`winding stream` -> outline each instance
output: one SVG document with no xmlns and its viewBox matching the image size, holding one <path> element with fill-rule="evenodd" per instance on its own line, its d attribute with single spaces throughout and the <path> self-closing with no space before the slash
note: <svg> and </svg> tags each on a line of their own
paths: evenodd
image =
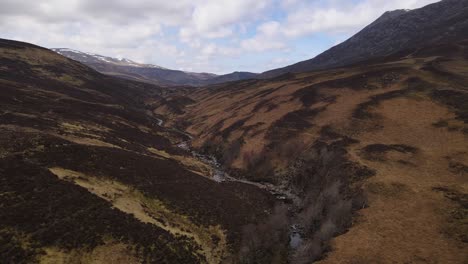
<svg viewBox="0 0 468 264">
<path fill-rule="evenodd" d="M 273 184 L 269 183 L 255 182 L 243 179 L 234 178 L 224 171 L 223 167 L 216 157 L 212 155 L 205 155 L 191 149 L 190 146 L 190 141 L 185 141 L 178 144 L 177 146 L 187 151 L 191 152 L 192 156 L 204 163 L 210 166 L 213 170 L 213 176 L 209 178 L 217 182 L 237 182 L 245 184 L 252 185 L 269 192 L 279 200 L 294 202 L 299 198 L 286 188 L 286 186 L 277 186 Z"/>
<path fill-rule="evenodd" d="M 303 240 L 302 236 L 302 232 L 299 226 L 294 224 L 290 226 L 289 240 L 290 238 L 289 245 L 292 250 L 296 249 L 302 244 Z"/>
<path fill-rule="evenodd" d="M 280 186 L 279 187 L 269 183 L 265 183 L 255 182 L 235 178 L 230 176 L 223 170 L 222 166 L 214 156 L 202 154 L 193 150 L 191 150 L 189 141 L 185 141 L 178 144 L 177 146 L 187 151 L 190 151 L 193 156 L 204 163 L 209 165 L 213 170 L 213 176 L 210 178 L 218 183 L 230 181 L 233 182 L 238 182 L 255 186 L 258 188 L 266 190 L 276 197 L 276 199 L 283 201 L 283 202 L 292 201 L 292 202 L 297 201 L 298 197 L 287 190 L 285 186 L 284 187 Z M 299 225 L 294 224 L 289 227 L 289 245 L 290 249 L 295 250 L 299 248 L 303 241 L 302 231 Z"/>
<path fill-rule="evenodd" d="M 243 179 L 238 179 L 231 176 L 225 171 L 220 163 L 215 156 L 202 154 L 192 149 L 190 143 L 193 138 L 193 136 L 184 131 L 173 128 L 173 130 L 188 137 L 190 140 L 179 142 L 176 146 L 191 153 L 192 156 L 211 167 L 213 171 L 212 177 L 206 177 L 218 183 L 227 182 L 236 182 L 256 186 L 256 187 L 267 191 L 280 200 L 284 202 L 291 202 L 294 204 L 301 199 L 298 196 L 294 194 L 285 186 L 277 186 L 270 183 L 255 182 Z M 299 225 L 294 224 L 289 227 L 289 247 L 293 250 L 297 249 L 302 244 L 303 240 L 302 231 Z M 164 123 L 163 120 L 156 118 L 158 126 L 162 127 Z"/>
</svg>

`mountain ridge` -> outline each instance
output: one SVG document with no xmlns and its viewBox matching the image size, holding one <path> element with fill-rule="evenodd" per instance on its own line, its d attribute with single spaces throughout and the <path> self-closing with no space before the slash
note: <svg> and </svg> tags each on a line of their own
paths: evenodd
<svg viewBox="0 0 468 264">
<path fill-rule="evenodd" d="M 258 78 L 268 78 L 277 76 L 288 72 L 297 73 L 341 67 L 369 59 L 383 57 L 399 51 L 412 49 L 422 45 L 441 43 L 448 43 L 462 36 L 467 36 L 468 28 L 468 1 L 464 0 L 444 0 L 418 9 L 410 10 L 400 10 L 388 11 L 373 22 L 344 42 L 331 48 L 311 59 L 303 61 L 284 67 L 264 72 Z"/>
<path fill-rule="evenodd" d="M 51 48 L 51 50 L 59 54 L 81 62 L 91 63 L 102 62 L 112 63 L 118 65 L 126 66 L 145 67 L 149 67 L 163 69 L 167 69 L 158 65 L 138 63 L 129 59 L 125 58 L 117 58 L 100 55 L 95 53 L 83 52 L 78 50 L 66 48 Z"/>
<path fill-rule="evenodd" d="M 190 72 L 165 68 L 157 65 L 138 63 L 128 59 L 122 58 L 117 58 L 66 48 L 52 48 L 51 50 L 59 54 L 80 62 L 102 73 L 122 78 L 156 84 L 166 86 L 179 86 L 181 85 L 198 86 L 214 84 L 225 82 L 242 80 L 256 77 L 257 73 L 245 72 L 237 72 L 221 75 L 206 73 Z"/>
</svg>

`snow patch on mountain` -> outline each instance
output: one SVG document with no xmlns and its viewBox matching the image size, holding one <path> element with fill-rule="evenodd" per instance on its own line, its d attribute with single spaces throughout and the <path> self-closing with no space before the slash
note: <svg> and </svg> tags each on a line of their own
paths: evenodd
<svg viewBox="0 0 468 264">
<path fill-rule="evenodd" d="M 82 52 L 77 50 L 66 48 L 53 48 L 52 50 L 57 53 L 72 59 L 86 63 L 98 63 L 102 62 L 107 63 L 123 66 L 128 66 L 144 68 L 148 68 L 167 69 L 157 65 L 150 64 L 146 64 L 138 63 L 129 59 L 121 57 L 113 58 L 114 57 L 103 56 L 98 54 L 87 52 Z"/>
</svg>

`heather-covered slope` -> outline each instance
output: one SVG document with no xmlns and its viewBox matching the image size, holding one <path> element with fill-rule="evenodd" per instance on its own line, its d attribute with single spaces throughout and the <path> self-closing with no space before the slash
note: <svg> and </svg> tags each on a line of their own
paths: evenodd
<svg viewBox="0 0 468 264">
<path fill-rule="evenodd" d="M 273 79 L 244 81 L 208 87 L 186 95 L 187 104 L 176 113 L 163 104 L 158 109 L 179 117 L 175 123 L 194 135 L 193 145 L 203 151 L 217 155 L 233 176 L 267 185 L 274 185 L 289 203 L 289 223 L 296 224 L 304 240 L 297 247 L 289 250 L 288 259 L 293 263 L 308 263 L 312 260 L 319 260 L 323 263 L 414 263 L 427 261 L 435 263 L 464 263 L 467 259 L 467 235 L 468 118 L 468 41 L 462 41 L 451 44 L 426 46 L 407 56 L 394 55 L 390 58 L 366 62 L 349 67 L 298 74 L 286 74 Z M 270 263 L 258 252 L 266 252 L 261 244 L 251 248 L 249 257 L 257 262 Z"/>
<path fill-rule="evenodd" d="M 0 262 L 16 263 L 220 263 L 234 257 L 241 242 L 242 227 L 250 223 L 255 223 L 272 213 L 273 197 L 265 191 L 250 185 L 236 182 L 217 183 L 210 178 L 212 168 L 176 145 L 187 140 L 187 136 L 175 130 L 161 126 L 161 116 L 152 112 L 151 104 L 172 91 L 152 85 L 122 80 L 103 75 L 83 65 L 43 48 L 20 42 L 0 40 L 0 217 Z"/>
<path fill-rule="evenodd" d="M 468 42 L 466 34 L 466 1 L 446 0 L 421 9 L 388 13 L 351 39 L 297 68 L 297 73 L 274 72 L 273 78 L 232 81 L 250 74 L 236 73 L 221 80 L 231 82 L 201 87 L 168 88 L 105 76 L 79 63 L 37 46 L 0 39 L 0 225 L 0 259 L 15 263 L 142 263 L 385 263 L 463 263 L 467 262 L 468 132 Z"/>
</svg>

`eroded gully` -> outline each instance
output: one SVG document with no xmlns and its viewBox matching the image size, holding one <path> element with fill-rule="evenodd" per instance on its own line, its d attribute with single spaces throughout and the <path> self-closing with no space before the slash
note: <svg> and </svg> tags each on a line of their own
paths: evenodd
<svg viewBox="0 0 468 264">
<path fill-rule="evenodd" d="M 190 152 L 193 157 L 212 168 L 213 174 L 211 177 L 207 176 L 207 178 L 219 183 L 228 182 L 237 182 L 254 186 L 263 190 L 266 190 L 279 200 L 290 205 L 291 208 L 297 208 L 297 204 L 301 201 L 299 197 L 290 191 L 286 185 L 281 185 L 277 186 L 270 183 L 256 182 L 243 179 L 239 179 L 231 176 L 226 172 L 221 164 L 215 156 L 203 154 L 191 148 L 191 143 L 193 136 L 186 132 L 172 127 L 174 131 L 187 137 L 188 139 L 177 144 L 178 147 L 188 152 Z M 289 229 L 289 247 L 294 250 L 302 244 L 303 240 L 301 228 L 298 224 L 292 224 Z M 156 125 L 163 127 L 164 121 L 160 119 L 156 119 Z"/>
</svg>

